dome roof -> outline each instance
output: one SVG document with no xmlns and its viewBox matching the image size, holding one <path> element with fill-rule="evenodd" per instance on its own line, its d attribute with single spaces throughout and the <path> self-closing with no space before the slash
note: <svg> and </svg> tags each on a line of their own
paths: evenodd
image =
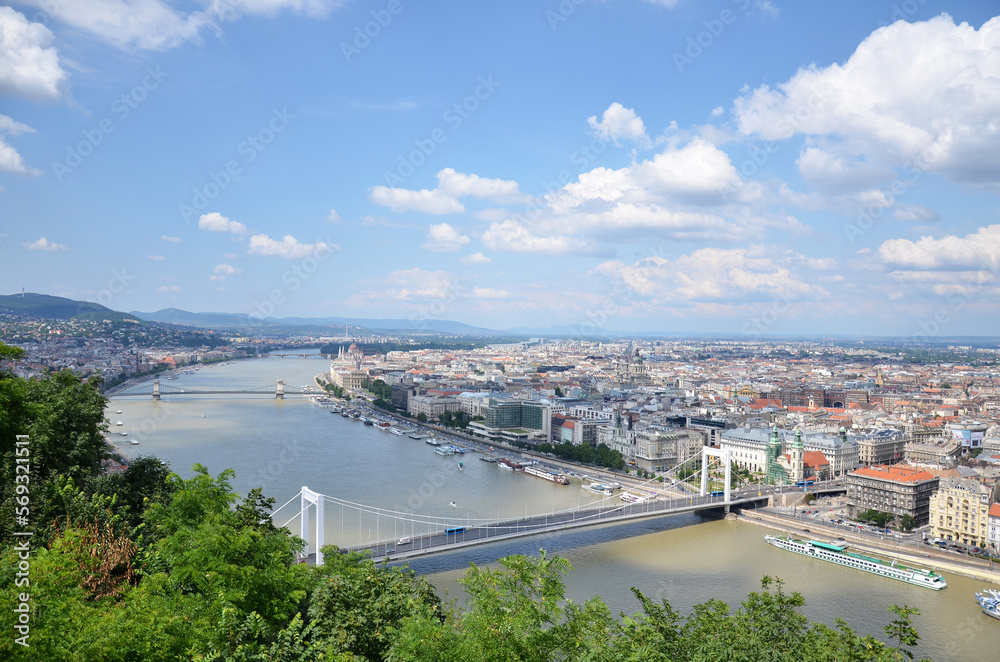
<svg viewBox="0 0 1000 662">
<path fill-rule="evenodd" d="M 349 347 L 348 350 L 349 352 L 353 352 L 358 350 L 359 349 L 356 343 L 352 343 Z"/>
</svg>

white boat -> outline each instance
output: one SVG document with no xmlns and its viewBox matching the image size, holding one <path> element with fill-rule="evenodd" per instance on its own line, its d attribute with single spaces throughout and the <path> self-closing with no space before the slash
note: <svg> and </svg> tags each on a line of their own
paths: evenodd
<svg viewBox="0 0 1000 662">
<path fill-rule="evenodd" d="M 133 445 L 138 445 L 139 443 L 138 441 L 133 439 L 134 440 L 130 440 L 130 444 Z"/>
<path fill-rule="evenodd" d="M 450 504 L 451 507 L 457 507 L 457 505 L 455 501 L 451 501 Z"/>
<path fill-rule="evenodd" d="M 546 470 L 536 466 L 526 466 L 524 469 L 524 473 L 538 477 L 563 485 L 568 485 L 569 481 L 565 476 Z"/>
<path fill-rule="evenodd" d="M 446 456 L 454 455 L 454 449 L 450 446 L 439 446 L 434 448 L 434 452 L 439 455 Z"/>
<path fill-rule="evenodd" d="M 119 415 L 123 413 L 123 411 L 122 410 L 118 410 L 117 409 L 116 414 L 120 414 Z"/>
<path fill-rule="evenodd" d="M 116 422 L 116 426 L 123 426 L 123 422 L 120 420 L 119 420 Z"/>
<path fill-rule="evenodd" d="M 821 560 L 835 563 L 885 577 L 902 581 L 935 590 L 940 590 L 948 586 L 942 576 L 929 570 L 904 566 L 894 560 L 890 562 L 880 559 L 846 551 L 846 547 L 821 542 L 796 540 L 765 534 L 765 540 L 770 544 L 782 549 Z"/>
<path fill-rule="evenodd" d="M 587 491 L 595 494 L 599 494 L 607 496 L 612 496 L 614 488 L 597 482 L 582 485 L 582 488 Z"/>
<path fill-rule="evenodd" d="M 996 619 L 1000 620 L 1000 590 L 990 589 L 985 589 L 981 592 L 975 594 L 977 602 L 980 604 L 984 613 Z"/>
<path fill-rule="evenodd" d="M 389 432 L 395 435 L 399 436 L 403 436 L 405 433 L 404 431 L 398 428 L 392 427 L 390 427 Z"/>
</svg>

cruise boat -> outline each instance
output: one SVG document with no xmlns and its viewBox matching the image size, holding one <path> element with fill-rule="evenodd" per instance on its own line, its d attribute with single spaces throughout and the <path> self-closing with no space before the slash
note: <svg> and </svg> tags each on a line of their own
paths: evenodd
<svg viewBox="0 0 1000 662">
<path fill-rule="evenodd" d="M 802 541 L 770 535 L 764 535 L 766 542 L 782 549 L 818 559 L 839 564 L 935 590 L 940 590 L 948 586 L 941 575 L 926 569 L 912 568 L 899 564 L 894 560 L 890 562 L 880 559 L 846 551 L 846 547 L 814 541 Z"/>
<path fill-rule="evenodd" d="M 389 427 L 389 432 L 395 435 L 399 436 L 403 436 L 405 433 L 405 431 L 401 429 L 393 427 Z"/>
<path fill-rule="evenodd" d="M 523 471 L 523 466 L 517 463 L 510 460 L 504 459 L 499 459 L 497 462 L 497 466 L 501 469 L 508 471 L 517 472 Z"/>
<path fill-rule="evenodd" d="M 432 446 L 439 446 L 440 442 L 435 438 L 433 437 L 429 437 L 425 439 L 425 443 Z"/>
<path fill-rule="evenodd" d="M 594 494 L 599 494 L 607 496 L 612 496 L 614 488 L 610 486 L 595 482 L 583 485 L 582 484 L 583 489 Z"/>
<path fill-rule="evenodd" d="M 648 497 L 640 496 L 627 492 L 625 492 L 620 495 L 621 500 L 627 503 L 645 503 L 648 499 Z"/>
<path fill-rule="evenodd" d="M 455 454 L 454 448 L 450 446 L 439 446 L 434 448 L 434 452 L 439 455 L 446 456 L 450 456 Z"/>
<path fill-rule="evenodd" d="M 546 470 L 536 466 L 528 466 L 524 468 L 524 473 L 538 477 L 563 485 L 568 485 L 569 481 L 565 476 Z"/>
<path fill-rule="evenodd" d="M 976 599 L 982 608 L 983 612 L 995 619 L 1000 620 L 1000 590 L 990 589 L 985 589 L 980 593 L 975 593 Z"/>
</svg>

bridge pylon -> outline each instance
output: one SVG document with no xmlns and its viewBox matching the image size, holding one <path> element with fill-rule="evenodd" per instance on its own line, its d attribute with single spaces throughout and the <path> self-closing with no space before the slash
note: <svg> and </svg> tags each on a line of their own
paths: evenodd
<svg viewBox="0 0 1000 662">
<path fill-rule="evenodd" d="M 710 456 L 715 456 L 721 458 L 725 463 L 725 475 L 724 498 L 726 502 L 730 502 L 731 490 L 731 451 L 728 449 L 717 449 L 706 446 L 702 447 L 702 461 L 700 495 L 705 496 L 707 492 L 708 466 L 708 460 Z"/>
<path fill-rule="evenodd" d="M 160 383 L 157 378 L 153 383 L 152 399 L 155 401 L 160 401 Z"/>
<path fill-rule="evenodd" d="M 284 388 L 283 379 L 278 379 L 276 386 L 276 399 L 284 399 Z"/>
<path fill-rule="evenodd" d="M 322 566 L 324 561 L 324 556 L 321 549 L 324 544 L 324 495 L 314 492 L 304 485 L 300 491 L 300 512 L 300 526 L 301 538 L 306 542 L 305 553 L 308 554 L 309 548 L 308 522 L 309 516 L 307 509 L 312 503 L 316 508 L 315 542 L 316 546 L 316 566 Z"/>
</svg>

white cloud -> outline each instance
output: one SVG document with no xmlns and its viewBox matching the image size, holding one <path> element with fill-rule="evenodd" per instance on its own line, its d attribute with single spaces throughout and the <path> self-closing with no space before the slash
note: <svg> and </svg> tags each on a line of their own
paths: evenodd
<svg viewBox="0 0 1000 662">
<path fill-rule="evenodd" d="M 26 166 L 20 154 L 6 142 L 4 134 L 16 136 L 22 133 L 35 133 L 34 129 L 5 115 L 0 115 L 0 170 L 14 174 L 36 176 L 41 174 L 39 170 Z"/>
<path fill-rule="evenodd" d="M 962 237 L 951 235 L 936 239 L 925 235 L 916 241 L 905 239 L 891 239 L 886 241 L 878 248 L 877 255 L 886 265 L 901 270 L 925 271 L 948 270 L 973 270 L 988 269 L 996 272 L 1000 266 L 1000 225 L 991 225 L 979 228 L 977 232 Z"/>
<path fill-rule="evenodd" d="M 181 238 L 173 236 L 161 235 L 161 240 L 165 242 L 172 243 L 182 243 L 183 241 Z"/>
<path fill-rule="evenodd" d="M 199 219 L 199 228 L 209 231 L 216 232 L 223 232 L 240 235 L 247 233 L 247 228 L 242 223 L 228 219 L 217 212 L 214 212 L 202 215 Z"/>
<path fill-rule="evenodd" d="M 493 179 L 480 177 L 474 174 L 460 173 L 451 168 L 444 168 L 436 176 L 439 182 L 438 189 L 452 197 L 457 198 L 469 196 L 493 200 L 500 203 L 516 203 L 528 201 L 531 197 L 520 192 L 518 182 L 511 180 Z"/>
<path fill-rule="evenodd" d="M 491 263 L 491 258 L 487 257 L 481 252 L 477 252 L 464 257 L 459 261 L 467 265 Z"/>
<path fill-rule="evenodd" d="M 421 248 L 432 251 L 455 251 L 460 250 L 462 246 L 469 243 L 469 237 L 462 235 L 447 223 L 442 223 L 429 226 L 426 243 L 422 244 Z"/>
<path fill-rule="evenodd" d="M 22 0 L 26 4 L 41 8 L 59 21 L 123 50 L 165 50 L 176 47 L 190 40 L 200 40 L 200 30 L 207 27 L 219 33 L 221 23 L 236 20 L 244 15 L 273 16 L 285 9 L 308 17 L 323 17 L 345 4 L 344 0 L 210 0 L 204 10 L 187 12 L 173 7 L 165 0 L 73 0 L 66 2 L 52 2 L 48 0 Z"/>
<path fill-rule="evenodd" d="M 339 246 L 322 242 L 317 242 L 313 244 L 303 244 L 290 235 L 286 235 L 279 241 L 271 238 L 265 234 L 257 234 L 250 237 L 248 253 L 266 256 L 275 256 L 287 259 L 295 259 L 326 254 L 334 250 L 339 250 Z"/>
<path fill-rule="evenodd" d="M 924 223 L 941 221 L 940 213 L 920 205 L 910 205 L 898 204 L 893 211 L 893 217 L 899 221 L 910 222 L 922 222 Z"/>
<path fill-rule="evenodd" d="M 57 49 L 49 47 L 54 37 L 52 33 L 44 24 L 31 22 L 22 14 L 4 5 L 0 10 L 0 94 L 23 98 L 38 102 L 57 100 L 64 92 L 69 75 L 60 67 Z"/>
<path fill-rule="evenodd" d="M 481 287 L 475 287 L 473 291 L 474 296 L 481 299 L 489 299 L 500 300 L 507 299 L 511 296 L 507 291 L 498 289 Z"/>
<path fill-rule="evenodd" d="M 377 204 L 388 207 L 394 211 L 399 212 L 410 210 L 432 214 L 441 214 L 460 213 L 466 210 L 464 206 L 457 200 L 438 189 L 432 190 L 413 190 L 375 186 L 371 191 L 371 200 Z"/>
<path fill-rule="evenodd" d="M 215 266 L 213 274 L 209 276 L 209 280 L 217 282 L 225 280 L 227 276 L 236 275 L 242 275 L 242 271 L 239 269 L 227 263 L 222 263 Z"/>
<path fill-rule="evenodd" d="M 69 248 L 65 245 L 48 241 L 45 237 L 41 237 L 39 240 L 32 242 L 26 242 L 21 245 L 28 250 L 53 251 L 65 251 Z"/>
<path fill-rule="evenodd" d="M 619 145 L 619 139 L 629 140 L 645 146 L 650 143 L 643 121 L 638 117 L 633 109 L 624 107 L 619 102 L 613 102 L 604 112 L 600 121 L 594 116 L 589 117 L 587 121 L 595 136 L 604 140 L 610 140 Z"/>
<path fill-rule="evenodd" d="M 341 218 L 334 208 L 330 210 L 326 218 L 327 221 L 332 223 L 339 224 L 343 222 Z"/>
<path fill-rule="evenodd" d="M 575 238 L 566 236 L 537 236 L 518 222 L 512 220 L 508 220 L 501 223 L 493 223 L 482 236 L 483 244 L 492 250 L 497 251 L 525 253 L 538 253 L 552 255 L 564 255 L 593 252 L 593 247 L 585 242 Z"/>
<path fill-rule="evenodd" d="M 764 299 L 775 297 L 790 299 L 805 297 L 817 299 L 828 295 L 821 286 L 807 283 L 802 274 L 792 269 L 799 267 L 807 269 L 816 267 L 800 256 L 789 254 L 775 258 L 760 246 L 735 249 L 703 248 L 673 260 L 655 256 L 641 259 L 631 265 L 616 261 L 603 262 L 594 269 L 595 273 L 609 276 L 637 294 L 661 301 L 745 301 L 749 298 Z"/>
<path fill-rule="evenodd" d="M 165 261 L 167 257 L 163 256 L 150 254 L 146 258 L 152 261 Z"/>
<path fill-rule="evenodd" d="M 797 162 L 801 176 L 807 184 L 824 193 L 833 194 L 862 189 L 883 182 L 891 181 L 894 177 L 894 172 L 891 168 L 870 162 L 865 159 L 842 154 L 833 153 L 817 147 L 808 147 L 800 155 Z"/>
<path fill-rule="evenodd" d="M 841 153 L 892 166 L 941 172 L 960 182 L 1000 184 L 1000 126 L 996 111 L 1000 103 L 1000 17 L 991 18 L 978 30 L 965 23 L 956 26 L 951 16 L 945 14 L 917 24 L 900 21 L 877 30 L 867 37 L 844 64 L 800 69 L 794 76 L 774 88 L 764 85 L 736 99 L 734 108 L 740 132 L 776 141 L 797 135 L 828 136 L 837 140 Z"/>
<path fill-rule="evenodd" d="M 224 259 L 229 260 L 233 260 L 238 259 L 238 255 L 234 253 L 224 253 L 220 256 Z"/>
<path fill-rule="evenodd" d="M 170 286 L 162 286 L 157 288 L 156 291 L 158 293 L 176 293 L 181 291 L 181 287 L 176 285 Z"/>
</svg>

